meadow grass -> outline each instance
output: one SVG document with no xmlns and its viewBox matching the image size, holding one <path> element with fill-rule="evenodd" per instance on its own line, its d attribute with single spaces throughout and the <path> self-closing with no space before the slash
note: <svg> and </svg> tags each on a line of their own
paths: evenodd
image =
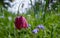
<svg viewBox="0 0 60 38">
<path fill-rule="evenodd" d="M 26 18 L 28 22 L 28 23 L 32 26 L 26 29 L 23 29 L 19 30 L 15 29 L 15 27 L 14 23 L 15 19 L 17 16 L 16 14 L 12 14 L 12 13 L 5 11 L 7 10 L 0 11 L 0 38 L 60 38 L 60 10 L 59 12 L 60 9 L 59 7 L 58 12 L 53 11 L 53 10 L 50 12 L 45 13 L 44 17 L 41 10 L 38 14 L 33 14 L 35 13 L 31 10 L 27 12 L 29 13 L 25 14 L 20 14 L 20 17 L 22 15 Z M 32 30 L 36 28 L 37 24 L 38 26 L 39 24 L 43 24 L 44 28 L 45 27 L 43 31 L 41 28 L 37 34 L 32 33 Z"/>
</svg>

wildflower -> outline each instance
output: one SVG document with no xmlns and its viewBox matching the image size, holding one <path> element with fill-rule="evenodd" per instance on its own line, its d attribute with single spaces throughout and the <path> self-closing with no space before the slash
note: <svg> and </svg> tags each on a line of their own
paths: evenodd
<svg viewBox="0 0 60 38">
<path fill-rule="evenodd" d="M 10 22 L 12 19 L 12 17 L 10 16 L 8 18 Z"/>
<path fill-rule="evenodd" d="M 54 0 L 51 2 L 55 3 L 58 1 Z"/>
<path fill-rule="evenodd" d="M 44 29 L 44 27 L 41 23 L 41 25 L 38 25 L 37 28 L 42 29 Z"/>
<path fill-rule="evenodd" d="M 36 34 L 37 32 L 38 34 L 39 28 L 38 30 L 37 28 L 32 31 L 32 32 Z"/>
<path fill-rule="evenodd" d="M 4 18 L 4 16 L 0 16 L 0 18 Z"/>
<path fill-rule="evenodd" d="M 26 18 L 22 16 L 18 16 L 15 20 L 15 26 L 17 29 L 26 28 L 28 27 L 28 24 Z"/>
</svg>

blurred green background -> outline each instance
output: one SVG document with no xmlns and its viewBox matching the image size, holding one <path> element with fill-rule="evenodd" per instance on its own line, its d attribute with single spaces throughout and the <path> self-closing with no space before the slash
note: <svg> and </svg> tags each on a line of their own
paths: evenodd
<svg viewBox="0 0 60 38">
<path fill-rule="evenodd" d="M 37 2 L 35 4 L 34 6 L 32 6 L 32 8 L 29 11 L 28 10 L 26 14 L 19 14 L 20 16 L 22 15 L 27 18 L 26 18 L 29 24 L 31 24 L 31 27 L 27 29 L 22 29 L 18 31 L 18 30 L 15 29 L 15 27 L 14 27 L 14 22 L 17 15 L 17 14 L 14 14 L 14 13 L 9 12 L 6 9 L 3 9 L 3 5 L 4 5 L 3 0 L 0 0 L 0 38 L 60 38 L 60 0 L 56 0 L 58 2 L 54 3 L 52 2 L 52 0 L 45 0 L 46 1 L 46 4 L 45 5 L 43 5 L 41 3 Z M 45 30 L 42 30 L 40 29 L 40 31 L 37 34 L 32 33 L 32 30 L 35 29 L 35 27 L 40 24 L 43 24 L 45 26 Z M 51 6 L 52 9 L 49 10 L 49 9 L 46 8 L 49 8 L 49 5 L 50 3 L 53 3 L 53 5 Z M 27 0 L 26 0 L 27 1 Z M 32 3 L 32 2 L 31 3 Z M 32 4 L 31 4 L 32 5 Z M 19 32 L 20 31 L 20 32 Z"/>
</svg>

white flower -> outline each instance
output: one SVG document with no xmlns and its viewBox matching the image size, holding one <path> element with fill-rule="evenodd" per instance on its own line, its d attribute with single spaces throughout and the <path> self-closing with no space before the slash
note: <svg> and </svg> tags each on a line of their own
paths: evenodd
<svg viewBox="0 0 60 38">
<path fill-rule="evenodd" d="M 6 0 L 4 1 L 5 3 L 9 3 L 11 7 L 8 7 L 8 5 L 5 6 L 8 7 L 8 11 L 17 14 L 18 11 L 19 10 L 19 13 L 23 14 L 22 13 L 26 13 L 28 9 L 31 8 L 31 5 L 30 6 L 31 3 L 30 0 L 28 0 L 26 1 L 26 0 L 15 0 L 13 2 L 11 2 L 9 0 Z M 23 5 L 23 8 L 22 5 Z M 24 4 L 24 5 L 23 4 Z M 19 7 L 19 8 L 18 8 Z"/>
<path fill-rule="evenodd" d="M 4 16 L 0 16 L 0 18 L 4 18 Z"/>
<path fill-rule="evenodd" d="M 8 18 L 10 22 L 12 19 L 13 18 L 9 16 Z"/>
</svg>

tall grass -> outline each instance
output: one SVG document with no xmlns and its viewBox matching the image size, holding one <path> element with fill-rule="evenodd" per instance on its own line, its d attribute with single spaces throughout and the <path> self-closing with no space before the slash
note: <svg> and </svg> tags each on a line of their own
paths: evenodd
<svg viewBox="0 0 60 38">
<path fill-rule="evenodd" d="M 4 9 L 2 13 L 0 10 L 0 38 L 60 38 L 60 14 L 59 16 L 60 12 L 58 10 L 58 13 L 55 13 L 52 9 L 52 13 L 47 12 L 47 14 L 46 12 L 43 18 L 42 11 L 38 12 L 40 13 L 36 15 L 34 15 L 34 11 L 32 10 L 31 10 L 26 14 L 22 14 L 25 18 L 26 16 L 26 18 L 28 22 L 31 26 L 31 27 L 27 29 L 23 29 L 19 30 L 15 29 L 14 25 L 14 21 L 17 15 L 15 14 L 10 13 L 5 10 Z M 45 29 L 43 30 L 39 29 L 41 30 L 36 34 L 32 33 L 32 30 L 36 28 L 37 24 L 38 26 L 39 24 L 43 24 L 45 27 Z M 11 17 L 11 19 L 8 18 Z M 51 25 L 54 24 L 54 26 Z M 55 27 L 56 25 L 56 29 Z M 29 12 L 30 12 L 30 13 L 29 14 Z M 1 17 L 2 16 L 4 17 Z M 43 20 L 44 20 L 44 21 L 43 22 Z"/>
</svg>

